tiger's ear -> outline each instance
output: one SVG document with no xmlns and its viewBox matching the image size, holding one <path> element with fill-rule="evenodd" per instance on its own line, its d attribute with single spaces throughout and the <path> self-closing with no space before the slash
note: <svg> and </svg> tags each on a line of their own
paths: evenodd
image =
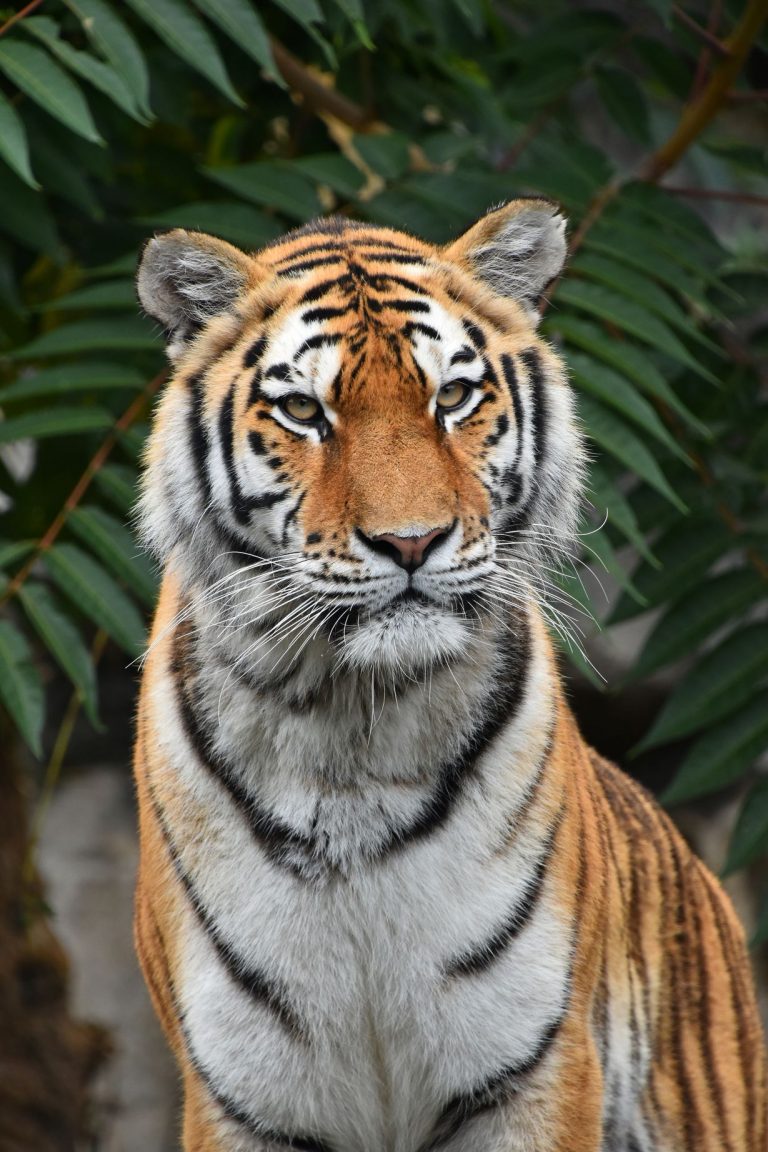
<svg viewBox="0 0 768 1152">
<path fill-rule="evenodd" d="M 148 315 L 160 323 L 166 332 L 168 357 L 173 361 L 202 326 L 215 317 L 227 311 L 236 300 L 249 289 L 258 277 L 256 261 L 226 242 L 205 234 L 177 229 L 149 240 L 143 250 L 137 273 L 137 291 L 141 305 Z"/>
<path fill-rule="evenodd" d="M 546 287 L 562 270 L 567 252 L 565 233 L 566 222 L 557 205 L 547 199 L 518 199 L 491 211 L 457 239 L 442 250 L 444 257 L 464 267 L 498 294 L 519 301 L 537 321 L 536 302 Z"/>
</svg>

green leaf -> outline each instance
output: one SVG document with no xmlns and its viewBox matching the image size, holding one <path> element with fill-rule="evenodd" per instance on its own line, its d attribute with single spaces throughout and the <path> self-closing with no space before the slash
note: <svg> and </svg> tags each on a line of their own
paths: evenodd
<svg viewBox="0 0 768 1152">
<path fill-rule="evenodd" d="M 209 178 L 246 199 L 275 209 L 287 216 L 303 222 L 323 211 L 311 181 L 287 162 L 264 161 L 244 165 L 217 168 L 203 167 L 202 172 Z"/>
<path fill-rule="evenodd" d="M 316 182 L 327 185 L 340 195 L 350 198 L 356 197 L 365 182 L 363 174 L 345 157 L 337 153 L 329 153 L 303 157 L 292 161 L 292 167 Z"/>
<path fill-rule="evenodd" d="M 100 408 L 59 406 L 47 408 L 0 420 L 0 443 L 8 443 L 27 438 L 31 438 L 36 440 L 105 429 L 112 426 L 114 419 L 110 413 Z"/>
<path fill-rule="evenodd" d="M 651 485 L 681 511 L 686 511 L 686 507 L 669 483 L 653 457 L 645 445 L 633 431 L 609 409 L 588 396 L 580 394 L 578 407 L 580 415 L 590 436 L 595 443 Z"/>
<path fill-rule="evenodd" d="M 139 389 L 145 382 L 141 373 L 129 365 L 122 365 L 105 362 L 85 362 L 46 368 L 18 379 L 13 383 L 0 390 L 0 403 L 50 396 L 68 396 L 71 392 L 109 389 Z"/>
<path fill-rule="evenodd" d="M 125 516 L 132 508 L 136 499 L 136 471 L 128 465 L 110 464 L 104 467 L 96 474 L 95 483 L 107 499 Z"/>
<path fill-rule="evenodd" d="M 568 360 L 574 380 L 580 389 L 587 391 L 631 420 L 660 442 L 670 451 L 688 463 L 688 457 L 668 431 L 651 405 L 621 376 L 596 360 L 578 353 L 570 353 Z"/>
<path fill-rule="evenodd" d="M 232 201 L 207 201 L 184 204 L 141 218 L 141 223 L 149 226 L 167 228 L 179 227 L 208 232 L 245 248 L 258 248 L 276 238 L 284 229 L 277 221 L 249 205 Z"/>
<path fill-rule="evenodd" d="M 312 23 L 323 23 L 323 13 L 316 0 L 272 0 L 303 27 L 308 30 Z"/>
<path fill-rule="evenodd" d="M 61 260 L 63 251 L 56 227 L 43 196 L 39 193 L 31 192 L 28 186 L 7 167 L 0 163 L 0 229 L 12 238 L 15 244 L 43 253 L 57 261 Z"/>
<path fill-rule="evenodd" d="M 648 277 L 628 268 L 624 265 L 600 255 L 581 252 L 569 265 L 569 271 L 580 273 L 605 285 L 639 304 L 685 334 L 717 354 L 722 355 L 721 349 L 698 330 L 694 323 L 670 295 Z"/>
<path fill-rule="evenodd" d="M 590 532 L 587 536 L 581 538 L 582 545 L 590 555 L 598 560 L 624 590 L 644 608 L 645 600 L 635 587 L 624 567 L 619 560 L 606 532 L 599 530 Z"/>
<path fill-rule="evenodd" d="M 51 312 L 83 310 L 134 310 L 137 306 L 136 290 L 133 280 L 114 280 L 108 283 L 90 286 L 53 298 L 38 306 L 35 311 L 46 313 Z"/>
<path fill-rule="evenodd" d="M 202 75 L 225 96 L 242 109 L 245 105 L 232 86 L 217 46 L 205 25 L 185 0 L 126 0 L 134 10 L 177 55 Z"/>
<path fill-rule="evenodd" d="M 602 105 L 623 132 L 632 139 L 646 146 L 651 144 L 651 137 L 647 104 L 643 94 L 633 75 L 624 70 L 602 65 L 595 68 L 595 77 Z"/>
<path fill-rule="evenodd" d="M 768 777 L 762 776 L 756 781 L 745 800 L 733 831 L 728 855 L 723 870 L 725 876 L 745 866 L 768 851 Z"/>
<path fill-rule="evenodd" d="M 733 633 L 699 660 L 673 691 L 647 734 L 635 749 L 634 753 L 674 740 L 711 725 L 735 711 L 752 695 L 759 680 L 768 670 L 768 623 L 752 623 Z"/>
<path fill-rule="evenodd" d="M 410 166 L 409 139 L 404 134 L 394 133 L 367 135 L 356 135 L 353 142 L 357 150 L 368 165 L 387 179 L 395 179 L 405 174 Z"/>
<path fill-rule="evenodd" d="M 708 429 L 676 396 L 646 352 L 634 345 L 608 336 L 602 329 L 589 322 L 560 313 L 545 320 L 545 331 L 559 333 L 566 341 L 571 342 L 589 352 L 605 363 L 615 368 L 649 394 L 663 401 L 700 435 L 712 439 Z"/>
<path fill-rule="evenodd" d="M 715 792 L 729 785 L 746 773 L 768 744 L 768 694 L 763 690 L 735 713 L 719 724 L 707 730 L 692 746 L 680 766 L 674 779 L 660 798 L 665 805 L 672 805 Z"/>
<path fill-rule="evenodd" d="M 24 540 L 19 541 L 0 541 L 0 570 L 7 567 L 28 554 L 34 548 L 34 541 Z"/>
<path fill-rule="evenodd" d="M 351 24 L 362 46 L 369 51 L 374 51 L 375 47 L 365 22 L 365 16 L 362 5 L 361 0 L 334 0 L 336 6 L 340 8 Z"/>
<path fill-rule="evenodd" d="M 127 316 L 117 318 L 80 321 L 64 325 L 43 334 L 8 354 L 11 360 L 25 360 L 87 352 L 111 351 L 115 350 L 134 351 L 159 350 L 161 345 L 159 334 L 153 331 L 151 325 L 140 316 Z"/>
<path fill-rule="evenodd" d="M 720 627 L 737 619 L 739 615 L 764 598 L 768 590 L 758 573 L 750 568 L 718 574 L 703 583 L 697 582 L 683 598 L 669 608 L 659 620 L 650 634 L 630 674 L 630 680 L 636 680 L 672 662 L 683 658 L 694 652 L 700 643 Z"/>
<path fill-rule="evenodd" d="M 98 713 L 96 679 L 93 661 L 79 631 L 70 618 L 61 608 L 47 587 L 40 582 L 28 581 L 20 588 L 18 595 L 25 612 L 48 650 L 78 690 L 87 715 L 94 725 L 99 725 Z"/>
<path fill-rule="evenodd" d="M 661 566 L 653 567 L 643 562 L 633 574 L 633 581 L 650 606 L 655 606 L 671 600 L 678 600 L 701 580 L 713 562 L 726 552 L 732 543 L 732 538 L 723 524 L 706 518 L 692 516 L 681 522 L 677 521 L 667 529 L 654 545 L 654 553 Z M 620 622 L 636 614 L 638 607 L 621 597 L 610 618 L 611 624 Z"/>
<path fill-rule="evenodd" d="M 30 166 L 28 142 L 24 126 L 15 109 L 2 92 L 0 92 L 0 155 L 22 180 L 32 188 L 39 189 L 40 185 L 36 180 Z"/>
<path fill-rule="evenodd" d="M 44 16 L 28 18 L 24 23 L 24 31 L 34 36 L 50 50 L 66 67 L 99 90 L 128 115 L 139 122 L 145 124 L 147 120 L 119 73 L 107 64 L 86 52 L 79 51 L 66 42 L 58 38 L 58 26 L 54 21 Z"/>
<path fill-rule="evenodd" d="M 598 464 L 593 462 L 589 470 L 588 491 L 593 498 L 594 505 L 600 519 L 607 513 L 607 523 L 616 528 L 633 544 L 640 554 L 653 566 L 659 566 L 659 562 L 652 553 L 639 526 L 633 509 L 607 472 Z"/>
<path fill-rule="evenodd" d="M 9 38 L 0 43 L 0 71 L 22 91 L 41 107 L 77 134 L 94 143 L 103 143 L 94 123 L 88 106 L 79 88 L 64 70 L 42 48 Z"/>
<path fill-rule="evenodd" d="M 271 50 L 267 31 L 259 15 L 253 8 L 248 0 L 193 0 L 198 8 L 221 28 L 242 50 L 263 67 L 280 86 L 285 89 L 286 85 L 275 64 Z"/>
<path fill-rule="evenodd" d="M 28 108 L 26 114 L 30 139 L 30 146 L 39 178 L 48 195 L 66 200 L 94 220 L 103 219 L 104 211 L 101 203 L 94 192 L 81 159 L 73 145 L 79 143 L 69 131 L 57 124 L 52 124 L 47 116 Z M 93 146 L 85 144 L 86 149 Z"/>
<path fill-rule="evenodd" d="M 104 0 L 65 0 L 66 5 L 79 17 L 86 34 L 91 42 L 123 77 L 140 110 L 147 116 L 152 115 L 149 105 L 149 75 L 143 55 L 136 39 L 130 29 Z"/>
<path fill-rule="evenodd" d="M 95 506 L 82 506 L 72 511 L 68 519 L 68 525 L 113 572 L 127 583 L 136 596 L 151 608 L 155 605 L 158 588 L 157 574 L 147 555 L 140 550 L 131 532 L 119 521 L 102 509 Z"/>
<path fill-rule="evenodd" d="M 0 620 L 0 699 L 34 754 L 39 758 L 42 753 L 41 739 L 44 720 L 44 693 L 39 673 L 33 662 L 32 654 L 26 639 L 8 620 Z"/>
<path fill-rule="evenodd" d="M 94 560 L 77 546 L 60 542 L 51 547 L 45 555 L 44 563 L 57 585 L 76 607 L 103 629 L 129 654 L 137 656 L 144 650 L 146 636 L 143 621 L 135 605 L 112 577 Z"/>
<path fill-rule="evenodd" d="M 568 304 L 610 323 L 629 333 L 656 350 L 662 352 L 711 382 L 717 383 L 717 379 L 694 358 L 664 322 L 634 302 L 617 295 L 600 285 L 578 280 L 560 282 L 555 295 L 556 304 Z"/>
</svg>

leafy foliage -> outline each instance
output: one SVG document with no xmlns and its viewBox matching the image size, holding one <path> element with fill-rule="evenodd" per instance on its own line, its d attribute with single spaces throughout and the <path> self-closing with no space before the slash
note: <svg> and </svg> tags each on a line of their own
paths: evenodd
<svg viewBox="0 0 768 1152">
<path fill-rule="evenodd" d="M 672 6 L 657 0 L 612 13 L 580 5 L 468 0 L 193 0 L 49 0 L 21 20 L 0 8 L 0 432 L 0 488 L 8 498 L 0 529 L 0 700 L 32 751 L 41 754 L 47 657 L 67 675 L 94 723 L 98 716 L 91 634 L 104 632 L 133 657 L 144 645 L 143 610 L 151 606 L 157 579 L 122 523 L 132 503 L 137 463 L 162 365 L 160 336 L 135 309 L 131 280 L 137 246 L 150 230 L 178 225 L 211 231 L 243 247 L 256 247 L 319 212 L 335 209 L 445 242 L 493 204 L 518 194 L 543 194 L 561 201 L 574 220 L 574 257 L 546 312 L 544 331 L 567 352 L 592 448 L 592 526 L 584 547 L 612 572 L 621 590 L 606 625 L 646 616 L 651 630 L 628 679 L 672 675 L 673 689 L 640 748 L 682 740 L 680 770 L 666 793 L 670 802 L 697 797 L 739 780 L 751 782 L 730 851 L 729 868 L 753 861 L 768 845 L 768 789 L 752 767 L 768 746 L 766 591 L 768 587 L 767 406 L 761 380 L 767 348 L 764 303 L 768 279 L 754 212 L 739 201 L 765 193 L 765 139 L 752 120 L 690 117 L 703 84 L 717 82 L 717 68 L 688 24 L 676 23 Z M 658 180 L 683 151 L 698 200 L 666 191 Z M 767 45 L 761 44 L 748 71 L 758 88 Z M 740 27 L 740 11 L 726 5 L 722 33 Z M 24 466 L 19 440 L 34 444 L 33 472 Z M 730 199 L 705 197 L 713 183 Z M 572 651 L 577 666 L 593 675 L 580 652 Z"/>
</svg>

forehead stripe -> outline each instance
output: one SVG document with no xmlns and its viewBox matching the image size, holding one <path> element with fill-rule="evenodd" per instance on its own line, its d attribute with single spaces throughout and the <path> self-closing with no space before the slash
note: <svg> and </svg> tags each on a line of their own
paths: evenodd
<svg viewBox="0 0 768 1152">
<path fill-rule="evenodd" d="M 298 273 L 308 271 L 316 267 L 332 264 L 338 264 L 343 262 L 343 255 L 340 253 L 336 255 L 316 258 L 297 262 L 280 269 L 277 274 L 281 277 L 288 277 Z"/>
<path fill-rule="evenodd" d="M 301 316 L 302 321 L 308 324 L 310 323 L 339 317 L 347 314 L 348 309 L 344 308 L 328 306 L 322 307 L 322 306 L 306 310 Z"/>
<path fill-rule="evenodd" d="M 515 372 L 514 361 L 508 353 L 504 353 L 501 358 L 502 372 L 512 400 L 516 426 L 516 434 L 517 440 L 514 460 L 511 467 L 516 467 L 518 463 L 522 446 L 523 414 L 522 403 Z"/>
<path fill-rule="evenodd" d="M 423 300 L 404 300 L 400 299 L 390 300 L 385 298 L 381 303 L 386 308 L 403 312 L 415 312 L 426 313 L 430 312 L 431 308 L 430 304 Z"/>
</svg>

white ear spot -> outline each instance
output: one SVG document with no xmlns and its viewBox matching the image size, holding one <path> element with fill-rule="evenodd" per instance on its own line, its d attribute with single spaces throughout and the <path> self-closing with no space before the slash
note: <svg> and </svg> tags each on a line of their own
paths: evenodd
<svg viewBox="0 0 768 1152">
<path fill-rule="evenodd" d="M 565 234 L 566 223 L 557 206 L 546 200 L 531 199 L 514 201 L 491 211 L 445 250 L 445 256 L 465 266 L 499 295 L 514 299 L 531 309 L 548 284 L 561 272 L 567 255 L 567 246 Z"/>
<path fill-rule="evenodd" d="M 246 291 L 254 269 L 254 262 L 231 245 L 204 234 L 176 230 L 150 240 L 144 248 L 137 275 L 137 289 L 142 308 L 163 326 L 168 338 L 167 353 L 174 360 L 201 326 L 228 310 L 238 297 Z"/>
</svg>

